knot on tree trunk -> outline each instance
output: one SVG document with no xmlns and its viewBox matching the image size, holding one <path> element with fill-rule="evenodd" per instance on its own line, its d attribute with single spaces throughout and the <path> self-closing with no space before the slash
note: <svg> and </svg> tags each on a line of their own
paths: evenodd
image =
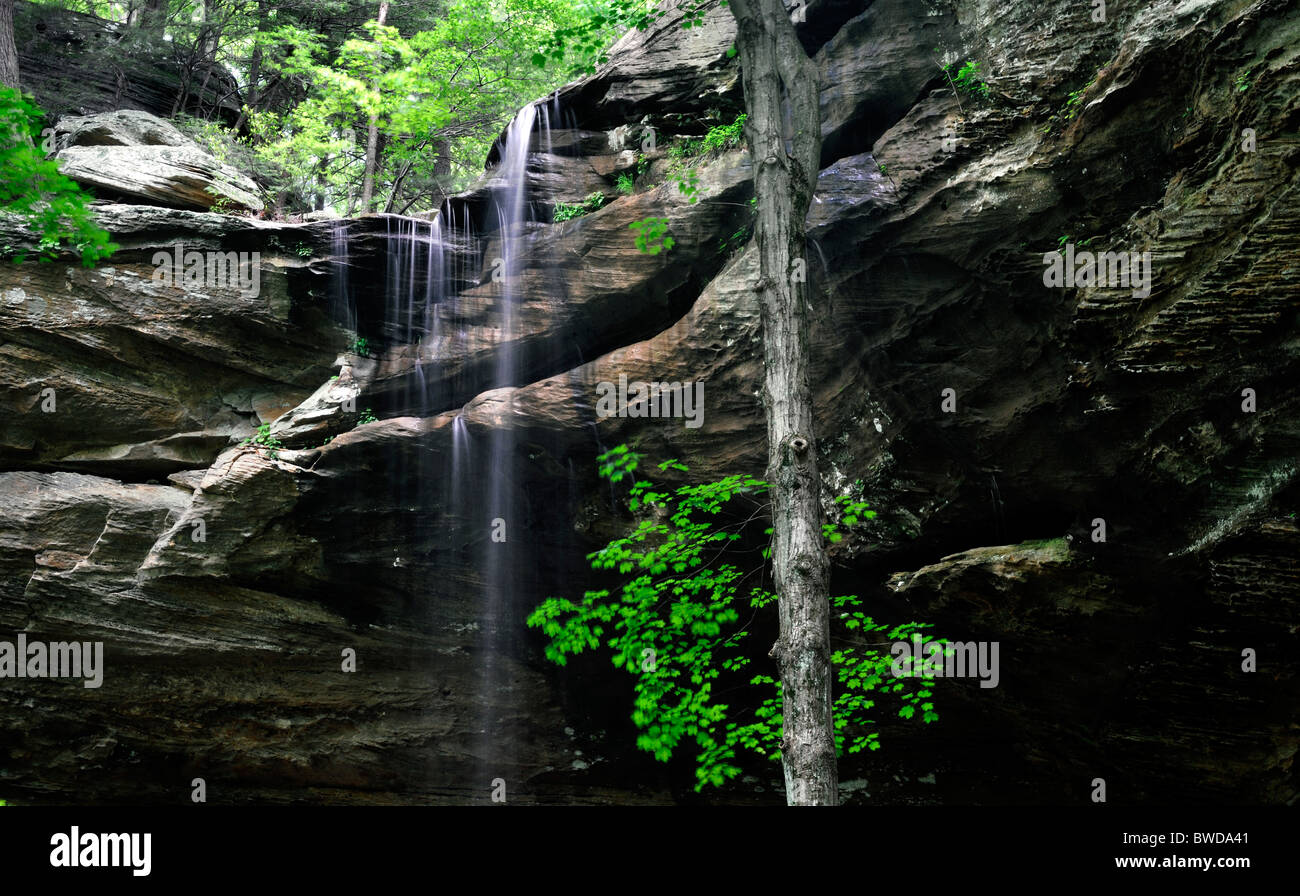
<svg viewBox="0 0 1300 896">
<path fill-rule="evenodd" d="M 818 558 L 808 552 L 802 552 L 791 558 L 791 567 L 794 572 L 803 577 L 807 577 L 819 574 L 821 565 L 818 561 Z"/>
<path fill-rule="evenodd" d="M 795 433 L 787 436 L 783 443 L 782 457 L 785 465 L 803 466 L 808 459 L 812 444 L 812 440 L 804 435 Z"/>
</svg>

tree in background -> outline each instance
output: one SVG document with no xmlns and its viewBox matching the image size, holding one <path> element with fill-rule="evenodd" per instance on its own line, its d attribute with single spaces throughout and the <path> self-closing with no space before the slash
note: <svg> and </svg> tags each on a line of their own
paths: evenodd
<svg viewBox="0 0 1300 896">
<path fill-rule="evenodd" d="M 14 0 L 0 0 L 0 85 L 14 90 L 20 87 L 20 77 L 17 53 L 14 37 L 13 17 Z"/>
<path fill-rule="evenodd" d="M 518 107 L 561 85 L 564 75 L 557 64 L 540 70 L 528 63 L 533 48 L 574 15 L 571 5 L 559 0 L 501 0 L 489 6 L 470 0 L 448 0 L 436 19 L 406 36 L 394 22 L 405 6 L 393 4 L 385 21 L 366 22 L 362 33 L 332 47 L 323 33 L 292 22 L 276 25 L 259 34 L 261 71 L 302 87 L 301 100 L 283 107 L 250 111 L 249 122 L 260 157 L 278 173 L 280 188 L 301 200 L 319 186 L 340 212 L 405 211 L 422 202 L 431 207 L 478 175 L 488 150 Z"/>
<path fill-rule="evenodd" d="M 549 33 L 579 20 L 585 5 L 565 0 L 410 0 L 404 3 L 354 0 L 44 0 L 47 4 L 117 22 L 112 39 L 87 49 L 106 67 L 123 66 L 136 55 L 152 60 L 166 54 L 180 77 L 170 110 L 179 127 L 221 159 L 250 173 L 261 186 L 264 200 L 279 214 L 331 207 L 342 214 L 433 207 L 481 173 L 484 156 L 518 108 L 561 85 L 566 77 L 558 64 L 541 69 L 529 65 L 529 54 Z"/>
</svg>

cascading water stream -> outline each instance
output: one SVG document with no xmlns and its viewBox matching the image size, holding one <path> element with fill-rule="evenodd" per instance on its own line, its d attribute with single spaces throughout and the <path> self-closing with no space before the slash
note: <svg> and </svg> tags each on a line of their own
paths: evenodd
<svg viewBox="0 0 1300 896">
<path fill-rule="evenodd" d="M 491 427 L 486 459 L 486 487 L 484 552 L 481 559 L 484 591 L 483 655 L 480 670 L 481 706 L 488 710 L 482 722 L 486 741 L 481 755 L 485 777 L 494 777 L 492 765 L 507 763 L 511 757 L 504 754 L 513 739 L 492 736 L 506 722 L 491 708 L 516 707 L 518 702 L 505 693 L 511 686 L 502 660 L 515 653 L 509 610 L 521 583 L 517 532 L 522 532 L 522 507 L 512 474 L 516 437 L 512 421 L 505 414 L 498 425 Z M 520 110 L 506 131 L 496 177 L 499 184 L 493 198 L 502 275 L 495 278 L 499 319 L 493 385 L 499 387 L 517 385 L 520 373 L 517 324 L 518 283 L 527 219 L 527 166 L 533 131 L 538 119 L 537 105 L 529 105 Z M 549 139 L 549 130 L 544 129 L 543 141 Z M 517 537 L 511 542 L 512 528 Z"/>
<path fill-rule="evenodd" d="M 534 303 L 541 297 L 522 294 L 523 273 L 537 261 L 526 261 L 531 219 L 528 170 L 530 150 L 546 153 L 551 149 L 550 122 L 560 119 L 560 110 L 538 103 L 520 109 L 502 137 L 485 205 L 476 212 L 467 203 L 451 201 L 431 221 L 386 215 L 379 235 L 384 241 L 382 320 L 367 327 L 371 351 L 392 371 L 410 365 L 401 394 L 388 393 L 386 399 L 413 415 L 431 419 L 448 410 L 448 398 L 521 385 L 526 373 L 522 365 L 520 305 L 525 298 Z M 447 453 L 416 452 L 393 458 L 384 472 L 392 503 L 411 512 L 410 527 L 431 526 L 426 537 L 468 557 L 470 573 L 462 581 L 430 583 L 428 593 L 469 588 L 475 611 L 476 719 L 469 719 L 473 754 L 482 779 L 472 786 L 477 790 L 513 767 L 514 730 L 531 711 L 518 695 L 515 670 L 523 653 L 520 596 L 536 575 L 534 550 L 524 543 L 527 503 L 516 475 L 518 438 L 510 405 L 492 405 L 494 395 L 485 400 L 486 419 L 458 413 L 451 422 Z M 356 298 L 367 284 L 346 275 L 347 233 L 337 228 L 335 254 L 340 264 L 334 287 L 348 307 L 348 321 L 356 327 Z M 491 361 L 463 377 L 456 365 L 490 347 Z M 441 499 L 432 503 L 411 496 L 426 482 Z"/>
</svg>

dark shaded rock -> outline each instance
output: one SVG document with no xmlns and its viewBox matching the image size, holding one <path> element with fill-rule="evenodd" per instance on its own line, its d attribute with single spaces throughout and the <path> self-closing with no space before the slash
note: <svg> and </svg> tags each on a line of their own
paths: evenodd
<svg viewBox="0 0 1300 896">
<path fill-rule="evenodd" d="M 349 338 L 331 318 L 327 284 L 316 282 L 306 259 L 290 247 L 313 240 L 300 229 L 263 225 L 241 218 L 119 206 L 106 208 L 100 217 L 124 246 L 110 261 L 93 270 L 49 264 L 6 265 L 0 269 L 0 402 L 7 420 L 0 446 L 0 468 L 57 469 L 105 473 L 139 481 L 187 468 L 206 468 L 226 446 L 297 405 L 330 375 L 331 366 Z M 185 252 L 247 252 L 237 260 L 251 279 L 243 283 L 229 270 L 225 285 L 171 283 L 155 278 L 160 268 L 172 269 L 177 245 Z M 245 237 L 266 251 L 238 248 Z"/>
<path fill-rule="evenodd" d="M 19 1 L 14 4 L 14 30 L 23 90 L 33 94 L 42 108 L 55 117 L 134 109 L 162 116 L 171 115 L 179 102 L 181 110 L 199 116 L 216 115 L 232 125 L 239 116 L 241 102 L 237 85 L 221 67 L 198 71 L 198 80 L 187 84 L 183 69 L 178 65 L 173 46 L 156 36 L 54 5 Z"/>
</svg>

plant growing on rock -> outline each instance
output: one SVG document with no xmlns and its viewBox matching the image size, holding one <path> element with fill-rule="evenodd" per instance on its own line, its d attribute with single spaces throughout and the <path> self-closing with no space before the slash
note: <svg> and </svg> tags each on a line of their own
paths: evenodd
<svg viewBox="0 0 1300 896">
<path fill-rule="evenodd" d="M 667 218 L 657 217 L 649 217 L 640 221 L 630 223 L 628 228 L 634 231 L 636 248 L 644 254 L 653 255 L 672 249 L 675 243 L 674 238 L 669 234 Z"/>
<path fill-rule="evenodd" d="M 234 205 L 229 197 L 223 194 L 219 191 L 209 186 L 203 190 L 214 198 L 208 210 L 215 214 L 228 215 L 233 213 Z"/>
<path fill-rule="evenodd" d="M 702 138 L 684 138 L 673 144 L 669 149 L 669 155 L 678 160 L 717 154 L 739 146 L 744 139 L 744 128 L 748 115 L 742 112 L 732 123 L 711 127 Z"/>
<path fill-rule="evenodd" d="M 978 62 L 968 59 L 957 71 L 955 75 L 951 75 L 951 70 L 955 63 L 945 67 L 945 71 L 949 72 L 951 81 L 956 89 L 985 98 L 989 97 L 989 84 L 979 76 L 980 67 Z"/>
<path fill-rule="evenodd" d="M 605 195 L 599 191 L 594 191 L 578 203 L 572 203 L 556 202 L 553 217 L 555 223 L 566 221 L 594 212 L 603 206 L 605 202 Z"/>
<path fill-rule="evenodd" d="M 279 451 L 285 448 L 284 444 L 275 436 L 270 433 L 270 423 L 264 423 L 259 426 L 257 434 L 242 441 L 241 446 L 251 446 L 255 448 L 267 448 L 268 457 L 273 460 L 278 459 Z"/>
</svg>

